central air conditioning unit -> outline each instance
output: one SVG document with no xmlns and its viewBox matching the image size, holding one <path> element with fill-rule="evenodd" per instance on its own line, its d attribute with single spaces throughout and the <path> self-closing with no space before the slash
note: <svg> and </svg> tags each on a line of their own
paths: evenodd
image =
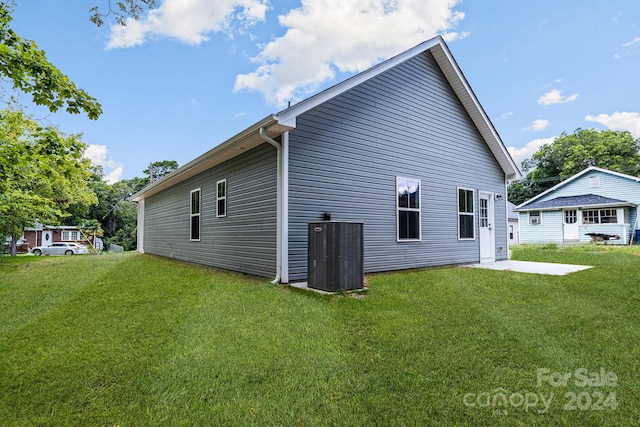
<svg viewBox="0 0 640 427">
<path fill-rule="evenodd" d="M 326 291 L 353 290 L 363 288 L 364 280 L 363 223 L 329 222 L 308 223 L 308 287 Z"/>
</svg>

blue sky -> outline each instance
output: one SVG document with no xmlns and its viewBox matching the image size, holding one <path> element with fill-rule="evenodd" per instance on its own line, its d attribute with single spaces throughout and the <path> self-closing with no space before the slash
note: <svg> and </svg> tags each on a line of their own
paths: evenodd
<svg viewBox="0 0 640 427">
<path fill-rule="evenodd" d="M 628 130 L 640 138 L 640 7 L 635 0 L 590 1 L 436 0 L 215 0 L 159 0 L 157 9 L 140 21 L 124 27 L 96 27 L 88 21 L 90 6 L 106 7 L 108 0 L 18 0 L 13 26 L 20 35 L 33 40 L 47 52 L 49 59 L 78 85 L 100 101 L 105 112 L 97 121 L 29 106 L 29 111 L 37 118 L 55 125 L 64 133 L 81 133 L 89 148 L 86 155 L 103 166 L 110 181 L 139 176 L 151 161 L 175 160 L 182 165 L 229 138 L 266 115 L 280 111 L 288 101 L 295 102 L 438 34 L 444 35 L 453 54 L 474 91 L 517 163 L 563 132 L 571 133 L 577 128 Z M 20 100 L 28 106 L 29 96 L 23 95 Z"/>
</svg>

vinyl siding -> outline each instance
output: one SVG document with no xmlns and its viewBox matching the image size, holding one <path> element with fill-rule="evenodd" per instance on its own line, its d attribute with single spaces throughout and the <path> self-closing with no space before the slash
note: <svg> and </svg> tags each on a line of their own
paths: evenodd
<svg viewBox="0 0 640 427">
<path fill-rule="evenodd" d="M 560 197 L 573 196 L 587 194 L 593 194 L 616 199 L 632 202 L 636 204 L 640 204 L 640 183 L 634 181 L 629 179 L 594 170 L 592 173 L 588 173 L 562 186 L 537 200 L 535 202 L 548 200 Z M 590 187 L 590 177 L 598 177 L 600 180 L 600 187 Z"/>
<path fill-rule="evenodd" d="M 144 248 L 145 252 L 210 266 L 267 277 L 275 274 L 276 264 L 276 202 L 277 192 L 276 183 L 277 173 L 276 150 L 268 144 L 264 144 L 250 151 L 164 191 L 145 199 L 145 219 Z M 201 224 L 200 241 L 190 241 L 189 227 L 190 223 L 190 191 L 201 187 Z M 216 182 L 223 179 L 227 179 L 227 217 L 216 217 Z"/>
<path fill-rule="evenodd" d="M 625 201 L 640 205 L 640 183 L 630 179 L 599 171 L 592 171 L 566 184 L 536 200 L 536 202 L 549 200 L 562 197 L 593 194 Z M 624 208 L 624 219 L 619 218 L 619 222 L 628 221 L 627 225 L 619 224 L 581 225 L 579 238 L 581 243 L 586 243 L 592 240 L 586 233 L 616 234 L 621 236 L 621 240 L 609 242 L 617 244 L 624 244 L 628 243 L 636 223 L 637 215 L 637 208 Z M 562 216 L 563 212 L 559 211 L 560 222 L 557 228 L 554 220 L 552 228 L 544 222 L 542 226 L 529 226 L 527 212 L 520 213 L 520 223 L 523 230 L 520 243 L 563 242 Z M 590 177 L 599 177 L 600 187 L 590 187 Z M 578 214 L 582 223 L 582 210 L 589 209 L 589 207 L 578 209 Z M 525 233 L 528 233 L 526 241 L 522 239 Z M 546 216 L 552 212 L 544 212 Z M 527 232 L 524 227 L 530 227 Z"/>
<path fill-rule="evenodd" d="M 474 189 L 476 230 L 478 236 L 478 189 L 504 195 L 504 174 L 438 67 L 430 53 L 424 53 L 344 93 L 298 117 L 296 127 L 289 136 L 289 273 L 292 280 L 306 279 L 307 223 L 320 220 L 323 212 L 330 212 L 333 221 L 364 222 L 365 271 L 369 272 L 448 264 L 479 262 L 479 240 L 458 241 L 457 187 Z M 419 179 L 421 183 L 421 226 L 422 240 L 418 242 L 396 242 L 396 176 Z M 494 202 L 496 259 L 504 259 L 507 255 L 506 198 Z"/>
<path fill-rule="evenodd" d="M 556 211 L 541 211 L 541 219 L 542 223 L 538 225 L 530 225 L 529 222 L 528 212 L 520 212 L 519 224 L 520 224 L 520 244 L 541 243 L 563 243 L 563 210 Z"/>
<path fill-rule="evenodd" d="M 595 171 L 584 175 L 540 199 L 541 201 L 551 199 L 557 197 L 586 194 L 594 194 L 602 196 L 621 200 L 631 202 L 637 205 L 640 204 L 640 183 L 634 181 L 627 178 L 621 177 L 598 171 Z M 630 209 L 630 220 L 631 228 L 635 226 L 637 215 L 636 209 Z M 590 177 L 600 177 L 600 187 L 590 187 Z"/>
</svg>

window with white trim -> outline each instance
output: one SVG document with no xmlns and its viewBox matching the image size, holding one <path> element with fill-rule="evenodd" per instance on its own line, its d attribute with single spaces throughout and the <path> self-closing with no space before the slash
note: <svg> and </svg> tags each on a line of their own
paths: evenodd
<svg viewBox="0 0 640 427">
<path fill-rule="evenodd" d="M 470 189 L 458 188 L 458 239 L 475 239 L 475 220 L 474 197 L 474 190 Z"/>
<path fill-rule="evenodd" d="M 190 241 L 199 241 L 200 239 L 201 200 L 201 189 L 191 190 L 190 197 Z"/>
<path fill-rule="evenodd" d="M 73 231 L 63 230 L 61 234 L 61 240 L 66 241 L 75 241 L 82 240 L 81 236 L 79 231 Z"/>
<path fill-rule="evenodd" d="M 396 177 L 397 209 L 397 239 L 401 241 L 421 240 L 421 220 L 420 191 L 421 184 L 420 180 L 407 178 Z"/>
<path fill-rule="evenodd" d="M 564 223 L 567 224 L 576 224 L 577 222 L 577 210 L 573 209 L 569 209 L 571 210 L 565 210 L 564 213 Z"/>
<path fill-rule="evenodd" d="M 514 240 L 514 227 L 513 225 L 509 225 L 509 238 L 510 240 Z"/>
<path fill-rule="evenodd" d="M 227 186 L 226 179 L 217 182 L 217 194 L 216 198 L 217 202 L 217 206 L 216 217 L 225 217 L 227 213 Z"/>
<path fill-rule="evenodd" d="M 617 223 L 617 209 L 601 209 L 599 210 L 583 210 L 583 224 L 598 224 Z"/>
<path fill-rule="evenodd" d="M 537 211 L 529 211 L 528 216 L 530 226 L 531 225 L 538 225 L 542 224 L 541 215 L 541 211 L 539 210 L 535 210 Z"/>
</svg>

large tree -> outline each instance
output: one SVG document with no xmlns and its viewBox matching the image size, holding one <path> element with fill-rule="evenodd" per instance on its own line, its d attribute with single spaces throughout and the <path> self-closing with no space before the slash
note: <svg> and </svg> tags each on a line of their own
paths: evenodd
<svg viewBox="0 0 640 427">
<path fill-rule="evenodd" d="M 32 226 L 37 222 L 56 222 L 66 215 L 66 209 L 71 204 L 97 204 L 96 194 L 87 186 L 90 162 L 82 157 L 86 146 L 81 140 L 79 135 L 65 135 L 52 127 L 43 127 L 31 117 L 18 110 L 6 109 L 0 111 L 0 238 L 12 237 L 12 253 L 15 254 L 15 242 L 23 233 L 25 227 Z"/>
<path fill-rule="evenodd" d="M 528 172 L 524 179 L 512 183 L 508 188 L 509 199 L 512 203 L 519 204 L 536 195 L 552 187 L 561 181 L 591 166 L 601 167 L 636 176 L 640 176 L 640 139 L 636 139 L 628 131 L 615 131 L 611 130 L 601 131 L 594 129 L 577 129 L 571 134 L 563 133 L 550 144 L 542 146 L 531 158 L 523 161 L 523 171 Z"/>
<path fill-rule="evenodd" d="M 35 104 L 45 106 L 53 113 L 63 108 L 68 112 L 74 114 L 85 112 L 90 119 L 97 119 L 102 112 L 100 104 L 86 92 L 78 87 L 65 75 L 49 61 L 44 51 L 38 48 L 35 41 L 24 39 L 20 36 L 10 27 L 15 1 L 0 1 L 0 78 L 10 83 L 13 89 L 32 95 L 32 99 Z"/>
</svg>

